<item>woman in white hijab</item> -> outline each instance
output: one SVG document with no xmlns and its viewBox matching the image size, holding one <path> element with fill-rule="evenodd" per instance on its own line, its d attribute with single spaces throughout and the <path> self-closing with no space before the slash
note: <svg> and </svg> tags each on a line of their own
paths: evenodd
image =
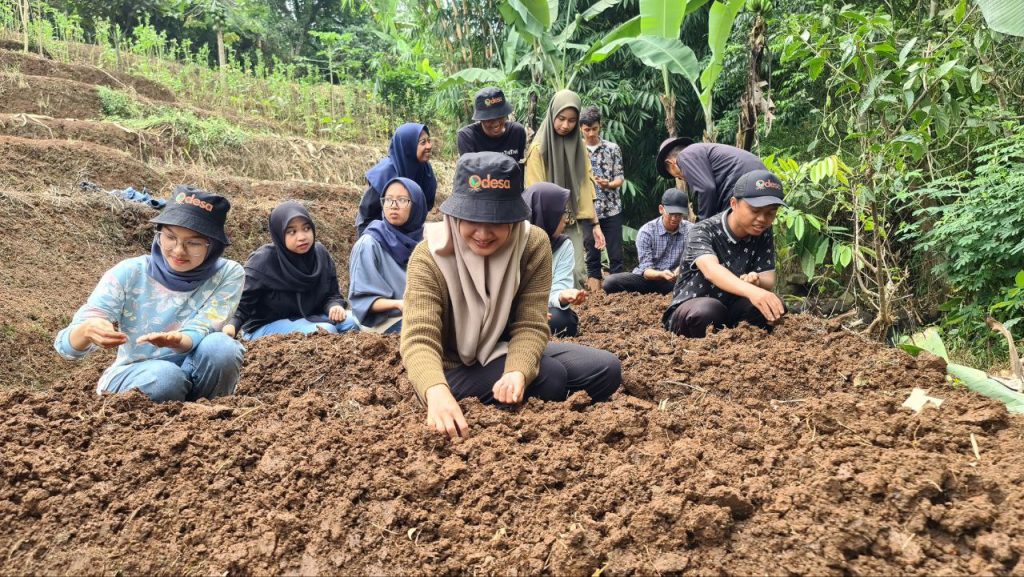
<svg viewBox="0 0 1024 577">
<path fill-rule="evenodd" d="M 444 221 L 424 226 L 424 240 L 416 247 L 409 262 L 401 343 L 402 359 L 419 399 L 427 405 L 427 425 L 450 438 L 467 436 L 468 426 L 457 400 L 474 396 L 486 404 L 517 405 L 532 397 L 552 401 L 564 401 L 573 392 L 584 389 L 593 401 L 607 400 L 621 383 L 620 359 L 607 352 L 569 343 L 549 343 L 548 298 L 551 285 L 551 247 L 547 233 L 527 222 L 531 212 L 522 198 L 522 175 L 516 162 L 503 154 L 485 152 L 462 155 L 456 169 L 453 194 L 441 205 Z"/>
</svg>

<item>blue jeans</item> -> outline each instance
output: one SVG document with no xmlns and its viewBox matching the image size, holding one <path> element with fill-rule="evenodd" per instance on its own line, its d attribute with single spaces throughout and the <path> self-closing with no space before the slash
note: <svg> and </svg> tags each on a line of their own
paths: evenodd
<svg viewBox="0 0 1024 577">
<path fill-rule="evenodd" d="M 247 334 L 245 338 L 249 340 L 276 334 L 283 334 L 300 333 L 308 335 L 317 332 L 320 328 L 332 334 L 358 330 L 358 324 L 352 315 L 348 315 L 342 322 L 336 324 L 327 322 L 314 323 L 304 319 L 293 320 L 283 319 L 266 324 Z"/>
<path fill-rule="evenodd" d="M 241 343 L 220 332 L 215 332 L 206 336 L 191 353 L 164 360 L 147 360 L 119 367 L 107 384 L 104 391 L 110 393 L 122 393 L 137 389 L 155 402 L 176 401 L 193 401 L 203 398 L 210 399 L 234 394 L 239 377 L 244 349 Z"/>
</svg>

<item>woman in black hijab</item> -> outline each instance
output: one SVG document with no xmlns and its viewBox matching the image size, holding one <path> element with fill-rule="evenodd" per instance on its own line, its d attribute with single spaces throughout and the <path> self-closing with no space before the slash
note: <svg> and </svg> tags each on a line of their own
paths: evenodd
<svg viewBox="0 0 1024 577">
<path fill-rule="evenodd" d="M 335 264 L 325 247 L 315 240 L 315 226 L 307 210 L 299 202 L 287 201 L 277 206 L 271 213 L 269 221 L 272 242 L 261 247 L 251 254 L 245 265 L 245 287 L 236 313 L 223 330 L 232 337 L 240 329 L 245 339 L 252 339 L 273 334 L 301 333 L 310 334 L 320 329 L 332 333 L 358 330 L 358 325 L 345 309 L 347 303 L 340 293 Z"/>
<path fill-rule="evenodd" d="M 555 184 L 542 182 L 531 186 L 523 192 L 523 198 L 531 209 L 530 223 L 545 231 L 550 239 L 552 252 L 552 284 L 549 296 L 549 327 L 553 336 L 564 337 L 575 337 L 578 333 L 578 316 L 569 306 L 573 304 L 581 304 L 588 294 L 584 291 L 573 288 L 574 247 L 571 239 L 563 233 L 566 226 L 567 216 L 566 209 L 569 201 L 570 191 Z"/>
</svg>

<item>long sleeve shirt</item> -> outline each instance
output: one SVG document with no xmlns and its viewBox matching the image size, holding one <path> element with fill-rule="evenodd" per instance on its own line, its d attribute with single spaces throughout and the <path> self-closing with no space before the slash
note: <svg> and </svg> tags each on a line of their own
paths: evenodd
<svg viewBox="0 0 1024 577">
<path fill-rule="evenodd" d="M 353 247 L 350 259 L 349 298 L 353 313 L 363 326 L 373 327 L 385 322 L 388 318 L 400 316 L 402 311 L 374 312 L 370 309 L 375 301 L 382 298 L 399 300 L 403 298 L 406 286 L 406 271 L 383 249 L 378 241 L 369 235 L 362 235 Z"/>
<path fill-rule="evenodd" d="M 329 258 L 322 271 L 323 278 L 317 285 L 302 291 L 289 291 L 266 288 L 258 277 L 259 273 L 249 268 L 245 269 L 246 279 L 244 291 L 236 309 L 228 322 L 238 329 L 250 333 L 265 325 L 278 320 L 287 319 L 291 320 L 304 319 L 314 322 L 326 322 L 331 308 L 335 306 L 346 307 L 347 303 L 341 295 L 335 265 Z"/>
<path fill-rule="evenodd" d="M 698 143 L 687 146 L 677 157 L 677 164 L 681 170 L 690 193 L 690 197 L 695 199 L 698 221 L 707 219 L 729 208 L 729 200 L 733 195 L 733 188 L 740 177 L 753 170 L 764 170 L 765 166 L 759 157 L 745 150 L 729 145 L 709 143 Z"/>
<path fill-rule="evenodd" d="M 678 266 L 687 242 L 687 237 L 692 223 L 683 220 L 676 231 L 670 232 L 665 229 L 661 216 L 643 225 L 638 232 L 636 241 L 639 263 L 632 273 L 642 275 L 646 269 L 662 270 L 673 270 Z"/>
<path fill-rule="evenodd" d="M 421 242 L 414 250 L 409 262 L 400 350 L 410 380 L 419 399 L 424 401 L 426 390 L 436 385 L 448 385 L 444 372 L 462 364 L 458 353 L 454 319 L 447 284 L 443 275 L 432 256 L 426 242 Z M 551 287 L 551 256 L 550 243 L 545 231 L 532 226 L 526 248 L 520 262 L 521 282 L 513 304 L 506 331 L 509 336 L 505 372 L 521 371 L 528 386 L 538 375 L 541 358 L 550 336 L 545 303 Z"/>
<path fill-rule="evenodd" d="M 585 175 L 580 183 L 577 183 L 579 195 L 577 202 L 577 212 L 575 216 L 577 220 L 588 221 L 594 221 L 596 217 L 595 206 L 596 192 L 592 167 L 588 161 Z M 527 152 L 525 178 L 524 186 L 528 187 L 540 182 L 549 182 L 543 156 L 540 151 L 540 142 L 536 139 L 530 146 Z"/>
<path fill-rule="evenodd" d="M 212 277 L 192 291 L 182 292 L 169 290 L 147 274 L 150 256 L 146 255 L 123 260 L 105 273 L 86 302 L 75 314 L 70 324 L 57 334 L 54 345 L 59 355 L 70 360 L 80 360 L 99 347 L 92 345 L 81 351 L 75 349 L 70 343 L 70 333 L 87 320 L 97 318 L 104 319 L 116 325 L 119 331 L 127 335 L 127 342 L 118 347 L 116 359 L 100 379 L 98 391 L 103 391 L 114 368 L 142 361 L 161 359 L 178 359 L 183 355 L 169 348 L 135 343 L 139 337 L 152 332 L 180 331 L 191 338 L 194 351 L 205 336 L 220 329 L 239 302 L 242 292 L 244 273 L 242 266 L 234 261 L 222 259 L 223 264 Z"/>
<path fill-rule="evenodd" d="M 573 288 L 574 284 L 573 271 L 575 266 L 574 247 L 571 240 L 566 240 L 552 255 L 552 284 L 549 296 L 548 306 L 567 310 L 570 305 L 560 303 L 559 296 L 561 291 Z"/>
</svg>

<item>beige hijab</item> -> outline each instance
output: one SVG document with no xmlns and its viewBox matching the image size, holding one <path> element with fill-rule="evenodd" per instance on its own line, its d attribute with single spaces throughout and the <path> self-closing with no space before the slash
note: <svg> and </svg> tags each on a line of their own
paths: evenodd
<svg viewBox="0 0 1024 577">
<path fill-rule="evenodd" d="M 526 249 L 530 225 L 525 221 L 512 224 L 509 240 L 499 251 L 487 257 L 481 257 L 474 254 L 458 231 L 459 219 L 445 214 L 443 221 L 424 225 L 424 236 L 428 247 L 446 282 L 452 306 L 458 352 L 462 362 L 468 366 L 479 362 L 482 366 L 507 353 L 508 343 L 498 341 L 506 327 L 521 279 L 521 258 Z"/>
</svg>

